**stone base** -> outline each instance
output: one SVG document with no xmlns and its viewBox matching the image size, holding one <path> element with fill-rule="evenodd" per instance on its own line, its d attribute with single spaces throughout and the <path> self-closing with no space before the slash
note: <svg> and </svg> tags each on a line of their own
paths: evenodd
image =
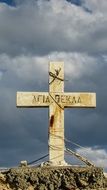
<svg viewBox="0 0 107 190">
<path fill-rule="evenodd" d="M 40 164 L 41 167 L 48 166 L 53 167 L 51 166 L 56 167 L 69 166 L 71 166 L 66 162 L 64 161 L 60 162 L 56 162 L 46 161 L 48 162 L 44 162 Z"/>
<path fill-rule="evenodd" d="M 96 167 L 84 167 L 68 166 L 58 167 L 48 166 L 44 166 L 42 167 L 38 167 L 34 168 L 28 167 L 21 167 L 14 169 L 10 169 L 9 171 L 2 173 L 5 177 L 5 182 L 10 186 L 12 190 L 19 190 L 17 189 L 25 190 L 29 190 L 32 186 L 32 190 L 96 190 L 94 189 L 99 190 L 107 189 L 107 180 L 104 175 L 103 170 L 103 169 Z"/>
</svg>

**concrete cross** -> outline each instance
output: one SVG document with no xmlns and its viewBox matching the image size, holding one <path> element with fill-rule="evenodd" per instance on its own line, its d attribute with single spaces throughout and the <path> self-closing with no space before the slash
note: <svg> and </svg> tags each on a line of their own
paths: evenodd
<svg viewBox="0 0 107 190">
<path fill-rule="evenodd" d="M 94 93 L 70 93 L 64 92 L 64 63 L 62 62 L 50 62 L 49 77 L 49 92 L 17 92 L 17 107 L 49 107 L 49 144 L 48 142 L 49 150 L 49 162 L 56 166 L 65 164 L 64 157 L 64 108 L 68 108 L 69 107 L 74 108 L 85 107 L 89 108 L 96 107 L 96 94 Z"/>
</svg>

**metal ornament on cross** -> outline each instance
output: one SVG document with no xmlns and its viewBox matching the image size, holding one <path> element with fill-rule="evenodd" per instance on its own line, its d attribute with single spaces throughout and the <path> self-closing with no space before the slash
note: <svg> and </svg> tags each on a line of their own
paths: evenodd
<svg viewBox="0 0 107 190">
<path fill-rule="evenodd" d="M 66 164 L 64 157 L 64 151 L 65 147 L 64 142 L 64 108 L 92 108 L 96 107 L 96 95 L 95 93 L 79 92 L 81 93 L 64 92 L 64 63 L 62 62 L 50 62 L 49 67 L 49 92 L 17 92 L 17 107 L 29 107 L 27 108 L 34 107 L 49 107 L 49 139 L 48 143 L 49 151 L 49 163 L 55 166 L 67 165 Z"/>
</svg>

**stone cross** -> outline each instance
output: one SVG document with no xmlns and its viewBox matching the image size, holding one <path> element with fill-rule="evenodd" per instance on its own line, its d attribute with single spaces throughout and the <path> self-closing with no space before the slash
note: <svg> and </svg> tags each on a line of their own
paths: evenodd
<svg viewBox="0 0 107 190">
<path fill-rule="evenodd" d="M 49 107 L 49 140 L 48 144 L 49 148 L 49 161 L 51 164 L 56 166 L 65 164 L 64 155 L 64 108 L 76 108 L 85 107 L 89 108 L 96 107 L 96 94 L 94 93 L 78 93 L 64 92 L 64 63 L 62 62 L 50 62 L 49 69 L 49 92 L 17 92 L 17 107 Z"/>
</svg>

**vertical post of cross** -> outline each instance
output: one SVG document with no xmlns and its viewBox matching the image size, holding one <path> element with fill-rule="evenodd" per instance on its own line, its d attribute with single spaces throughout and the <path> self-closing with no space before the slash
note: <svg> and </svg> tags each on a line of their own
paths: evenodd
<svg viewBox="0 0 107 190">
<path fill-rule="evenodd" d="M 60 98 L 60 93 L 63 93 L 64 91 L 64 63 L 62 62 L 50 62 L 49 77 L 49 94 L 52 100 L 52 102 L 49 107 L 49 117 L 50 121 L 49 130 L 49 161 L 54 165 L 63 165 L 64 163 L 64 109 L 63 105 L 62 107 L 57 103 L 61 100 L 57 100 Z"/>
</svg>

